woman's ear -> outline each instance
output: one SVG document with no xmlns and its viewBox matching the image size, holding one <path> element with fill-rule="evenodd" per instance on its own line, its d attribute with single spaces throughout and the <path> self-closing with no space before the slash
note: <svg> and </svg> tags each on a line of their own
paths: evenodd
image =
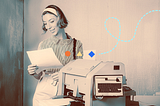
<svg viewBox="0 0 160 106">
<path fill-rule="evenodd" d="M 43 31 L 46 33 L 47 30 L 44 24 L 42 26 Z"/>
</svg>

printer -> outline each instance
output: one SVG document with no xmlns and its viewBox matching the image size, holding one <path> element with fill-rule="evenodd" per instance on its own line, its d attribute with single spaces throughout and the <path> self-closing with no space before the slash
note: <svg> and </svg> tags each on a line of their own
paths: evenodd
<svg viewBox="0 0 160 106">
<path fill-rule="evenodd" d="M 59 74 L 59 78 L 58 95 L 65 95 L 76 100 L 81 102 L 86 106 L 98 106 L 96 105 L 103 106 L 125 106 L 125 99 L 124 95 L 123 86 L 126 85 L 125 68 L 124 64 L 120 62 L 116 62 L 108 61 L 107 62 L 91 60 L 78 59 L 70 62 L 60 70 Z"/>
</svg>

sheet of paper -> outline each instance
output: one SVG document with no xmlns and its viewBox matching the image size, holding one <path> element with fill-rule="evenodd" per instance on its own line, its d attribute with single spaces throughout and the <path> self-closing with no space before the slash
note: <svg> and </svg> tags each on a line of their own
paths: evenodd
<svg viewBox="0 0 160 106">
<path fill-rule="evenodd" d="M 57 58 L 55 54 L 56 53 L 54 53 L 52 48 L 46 48 L 48 49 L 37 50 L 31 51 L 27 51 L 28 56 L 30 60 L 31 64 L 37 65 L 39 68 L 36 72 L 37 74 L 44 69 L 49 68 L 62 68 L 63 66 Z"/>
</svg>

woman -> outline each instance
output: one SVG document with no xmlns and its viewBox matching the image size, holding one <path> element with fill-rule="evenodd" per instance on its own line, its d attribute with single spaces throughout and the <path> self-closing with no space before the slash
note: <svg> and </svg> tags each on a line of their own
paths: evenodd
<svg viewBox="0 0 160 106">
<path fill-rule="evenodd" d="M 43 24 L 42 28 L 44 31 L 45 32 L 49 30 L 50 31 L 52 35 L 48 38 L 40 42 L 38 49 L 41 49 L 52 48 L 57 58 L 64 67 L 69 61 L 76 59 L 82 59 L 83 56 L 83 52 L 82 43 L 78 40 L 73 39 L 66 33 L 65 32 L 64 28 L 66 28 L 68 24 L 68 22 L 65 16 L 59 7 L 58 7 L 54 5 L 48 5 L 44 10 L 42 14 L 42 18 Z M 32 64 L 28 66 L 28 73 L 33 76 L 37 79 L 39 79 L 38 85 L 37 85 L 35 93 L 33 99 L 33 106 L 39 106 L 40 101 L 50 99 L 57 95 L 57 83 L 58 81 L 57 74 L 60 70 L 60 68 L 48 69 L 42 70 L 42 72 L 38 74 L 35 73 L 35 72 L 38 68 L 38 66 Z M 82 55 L 82 56 L 78 56 L 76 55 L 80 52 Z"/>
</svg>

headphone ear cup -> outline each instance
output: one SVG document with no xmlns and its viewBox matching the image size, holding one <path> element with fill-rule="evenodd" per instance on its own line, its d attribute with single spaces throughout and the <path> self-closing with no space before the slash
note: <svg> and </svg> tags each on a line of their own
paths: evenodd
<svg viewBox="0 0 160 106">
<path fill-rule="evenodd" d="M 73 40 L 73 57 L 75 61 L 76 59 L 76 41 L 77 41 L 74 37 Z"/>
</svg>

